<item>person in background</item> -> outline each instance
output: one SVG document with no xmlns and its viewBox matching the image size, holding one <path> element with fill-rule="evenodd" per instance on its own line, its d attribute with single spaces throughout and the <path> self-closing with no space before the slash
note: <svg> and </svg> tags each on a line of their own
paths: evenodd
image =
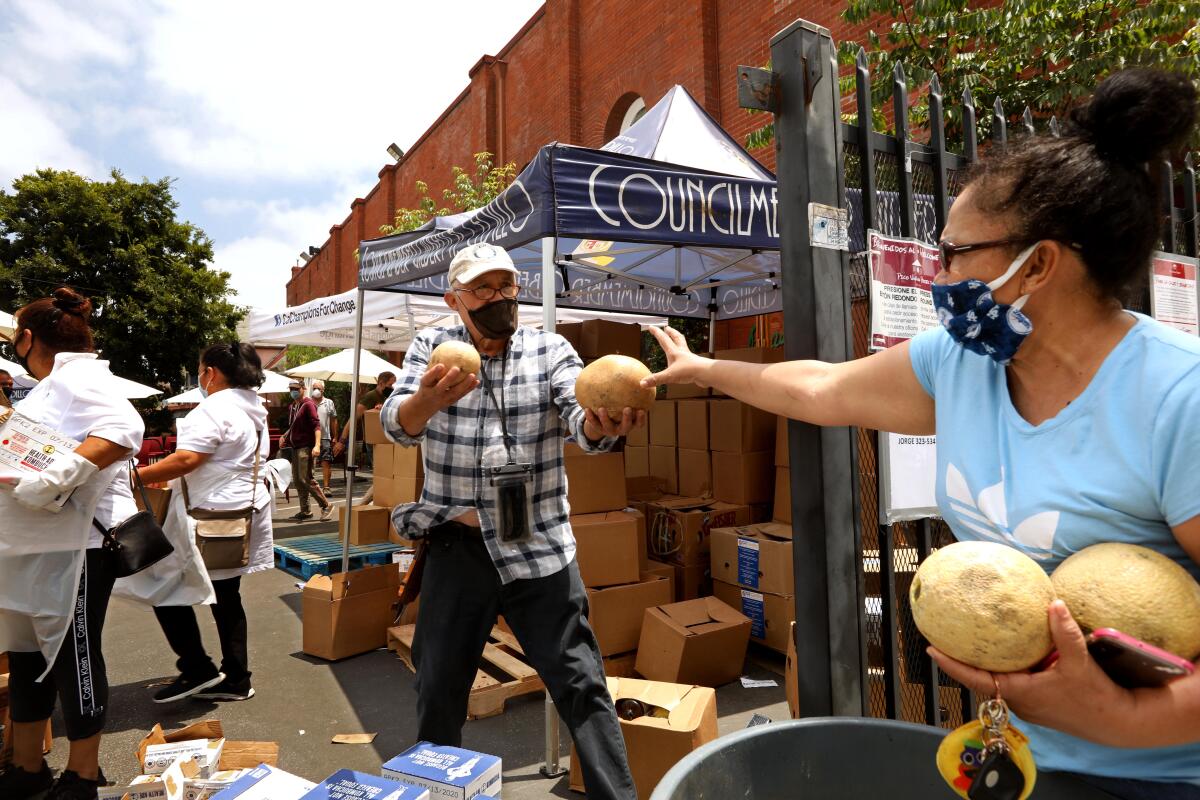
<svg viewBox="0 0 1200 800">
<path fill-rule="evenodd" d="M 91 302 L 70 289 L 62 288 L 18 310 L 12 344 L 18 361 L 39 382 L 21 402 L 21 414 L 81 443 L 73 452 L 61 451 L 42 472 L 21 477 L 14 487 L 0 487 L 0 651 L 9 653 L 11 721 L 12 762 L 0 775 L 0 799 L 19 800 L 44 795 L 49 800 L 92 800 L 105 782 L 99 768 L 99 748 L 108 710 L 109 684 L 102 648 L 102 633 L 115 575 L 113 560 L 102 547 L 103 534 L 137 513 L 127 459 L 141 448 L 145 425 L 137 412 L 115 387 L 107 362 L 96 358 L 90 327 Z M 55 781 L 43 757 L 44 732 L 57 701 L 70 745 L 65 769 Z"/>
<path fill-rule="evenodd" d="M 10 396 L 13 388 L 13 379 L 10 373 L 6 370 L 0 369 L 0 404 L 7 406 L 11 406 Z"/>
<path fill-rule="evenodd" d="M 153 465 L 138 468 L 144 483 L 186 480 L 190 507 L 221 511 L 254 508 L 249 540 L 249 562 L 245 567 L 207 570 L 216 597 L 211 609 L 221 645 L 222 661 L 219 671 L 205 649 L 192 605 L 155 605 L 154 612 L 178 661 L 179 676 L 153 696 L 156 703 L 170 703 L 192 696 L 204 700 L 244 701 L 254 695 L 249 667 L 247 620 L 240 593 L 242 576 L 273 568 L 273 531 L 270 511 L 271 490 L 264 482 L 270 440 L 265 434 L 268 413 L 256 391 L 263 381 L 261 361 L 253 345 L 235 342 L 210 346 L 201 354 L 197 380 L 206 399 L 177 423 L 179 430 L 176 452 Z M 190 539 L 192 528 L 179 481 L 172 485 L 172 504 L 165 526 L 182 526 L 180 532 L 167 531 L 172 541 Z"/>
<path fill-rule="evenodd" d="M 384 371 L 378 374 L 375 387 L 361 396 L 358 401 L 355 410 L 357 430 L 356 437 L 359 441 L 365 441 L 364 422 L 365 411 L 379 409 L 392 392 L 396 381 L 396 375 L 389 371 Z M 334 452 L 335 456 L 344 451 L 348 445 L 349 426 L 347 425 Z M 370 446 L 364 443 L 363 448 L 363 463 L 358 466 L 373 467 L 373 460 Z"/>
<path fill-rule="evenodd" d="M 931 293 L 941 325 L 889 349 L 845 363 L 799 361 L 765 365 L 707 359 L 691 354 L 681 333 L 651 329 L 667 355 L 668 367 L 643 384 L 697 383 L 781 415 L 819 425 L 856 427 L 937 438 L 936 492 L 940 512 L 958 540 L 999 541 L 1036 559 L 1048 573 L 1070 555 L 1096 543 L 1116 541 L 1153 548 L 1200 579 L 1200 500 L 1195 473 L 1200 457 L 1200 339 L 1122 307 L 1131 288 L 1144 286 L 1164 218 L 1160 196 L 1145 164 L 1167 157 L 1195 133 L 1198 90 L 1188 77 L 1172 72 L 1132 69 L 1115 73 L 1099 85 L 1062 137 L 1030 137 L 996 150 L 976 166 L 951 207 L 940 244 L 942 264 Z M 1027 736 L 1039 771 L 1067 772 L 1123 800 L 1195 800 L 1200 797 L 1200 671 L 1156 688 L 1122 689 L 1090 655 L 1084 635 L 1065 604 L 1056 600 L 1047 608 L 1048 624 L 1061 657 L 1047 670 L 992 675 L 931 651 L 939 667 L 983 697 L 999 690 Z"/>
<path fill-rule="evenodd" d="M 299 512 L 289 519 L 293 521 L 304 521 L 312 518 L 310 507 L 310 494 L 315 498 L 321 509 L 321 520 L 327 520 L 332 516 L 333 507 L 316 482 L 314 475 L 314 464 L 320 458 L 321 444 L 320 420 L 316 405 L 311 398 L 306 397 L 303 384 L 298 381 L 292 381 L 289 390 L 292 400 L 288 413 L 288 429 L 283 438 L 282 446 L 292 448 L 293 483 L 296 487 L 299 501 Z"/>
<path fill-rule="evenodd" d="M 335 458 L 333 444 L 339 437 L 339 425 L 335 402 L 324 395 L 325 385 L 322 380 L 314 380 L 311 394 L 311 398 L 317 406 L 321 436 L 321 449 L 319 459 L 322 470 L 322 491 L 327 494 L 331 491 L 330 483 L 332 474 L 332 465 Z"/>
</svg>

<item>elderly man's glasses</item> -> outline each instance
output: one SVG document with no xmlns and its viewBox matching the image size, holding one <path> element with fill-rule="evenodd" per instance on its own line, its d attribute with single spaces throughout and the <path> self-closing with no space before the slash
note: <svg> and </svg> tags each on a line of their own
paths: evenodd
<svg viewBox="0 0 1200 800">
<path fill-rule="evenodd" d="M 485 302 L 493 299 L 498 295 L 505 299 L 511 300 L 516 298 L 519 294 L 522 288 L 519 284 L 511 284 L 500 287 L 499 289 L 488 286 L 482 286 L 472 289 L 468 288 L 456 289 L 454 291 L 459 292 L 463 292 L 472 294 L 478 299 Z"/>
</svg>

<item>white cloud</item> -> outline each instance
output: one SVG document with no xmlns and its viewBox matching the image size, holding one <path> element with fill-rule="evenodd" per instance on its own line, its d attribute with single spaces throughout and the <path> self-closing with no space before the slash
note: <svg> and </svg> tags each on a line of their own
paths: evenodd
<svg viewBox="0 0 1200 800">
<path fill-rule="evenodd" d="M 68 133 L 55 119 L 47 104 L 32 97 L 10 80 L 0 77 L 0 143 L 0 186 L 7 188 L 13 179 L 41 167 L 72 170 L 91 177 L 103 175 L 103 169 L 98 160 L 72 143 Z"/>
</svg>

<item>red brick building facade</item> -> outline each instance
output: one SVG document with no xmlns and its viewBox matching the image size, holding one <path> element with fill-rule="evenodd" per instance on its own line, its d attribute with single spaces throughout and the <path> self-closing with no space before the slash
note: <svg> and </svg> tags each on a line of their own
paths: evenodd
<svg viewBox="0 0 1200 800">
<path fill-rule="evenodd" d="M 738 108 L 735 71 L 739 64 L 764 65 L 768 60 L 770 37 L 800 16 L 831 28 L 835 38 L 861 39 L 862 30 L 847 27 L 838 17 L 842 4 L 801 0 L 547 0 L 497 55 L 483 55 L 469 73 L 469 84 L 399 162 L 382 167 L 377 184 L 366 197 L 353 200 L 348 218 L 330 228 L 330 237 L 304 268 L 295 268 L 286 289 L 288 305 L 349 290 L 356 285 L 355 249 L 360 240 L 378 235 L 380 226 L 391 223 L 395 208 L 417 205 L 416 181 L 424 180 L 436 197 L 449 181 L 452 166 L 471 166 L 474 152 L 491 151 L 497 163 L 526 164 L 542 145 L 557 141 L 597 148 L 620 132 L 630 106 L 640 99 L 651 106 L 675 84 L 682 84 L 728 132 L 740 141 L 766 120 Z M 773 170 L 774 152 L 769 147 L 752 154 Z"/>
</svg>

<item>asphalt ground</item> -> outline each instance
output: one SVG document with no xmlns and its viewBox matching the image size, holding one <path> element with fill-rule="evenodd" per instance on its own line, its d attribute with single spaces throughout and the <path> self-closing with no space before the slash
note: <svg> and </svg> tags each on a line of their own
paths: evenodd
<svg viewBox="0 0 1200 800">
<path fill-rule="evenodd" d="M 127 782 L 140 772 L 135 755 L 138 743 L 157 721 L 167 730 L 206 719 L 220 719 L 228 739 L 277 741 L 280 746 L 280 767 L 316 782 L 343 767 L 378 774 L 380 765 L 415 742 L 416 724 L 414 677 L 394 654 L 382 649 L 332 664 L 300 653 L 302 627 L 299 579 L 278 569 L 245 577 L 242 592 L 249 620 L 249 639 L 255 696 L 246 702 L 222 703 L 188 700 L 166 706 L 153 703 L 152 693 L 175 676 L 174 658 L 149 608 L 116 597 L 111 603 L 104 635 L 104 650 L 111 687 L 110 709 L 101 750 L 101 767 L 111 782 Z M 566 777 L 547 779 L 540 774 L 545 752 L 544 698 L 540 693 L 510 700 L 503 715 L 465 723 L 464 747 L 501 756 L 504 764 L 503 797 L 507 800 L 583 796 L 568 789 Z M 744 672 L 753 679 L 776 679 L 777 687 L 746 689 L 738 681 L 717 690 L 719 730 L 722 735 L 745 727 L 756 712 L 778 721 L 788 717 L 782 678 L 783 656 L 752 645 Z M 289 504 L 281 501 L 276 513 L 276 538 L 335 531 L 336 522 L 285 522 L 297 509 L 294 493 Z M 57 711 L 53 721 L 55 739 L 49 762 L 56 771 L 65 766 L 68 744 Z M 219 662 L 219 645 L 210 613 L 198 608 L 198 616 L 209 652 Z M 377 733 L 371 745 L 331 744 L 336 733 Z M 564 769 L 567 765 L 569 738 L 564 726 L 560 733 Z M 337 470 L 333 485 L 338 498 L 344 498 L 344 484 Z M 364 490 L 370 479 L 358 482 Z"/>
</svg>

